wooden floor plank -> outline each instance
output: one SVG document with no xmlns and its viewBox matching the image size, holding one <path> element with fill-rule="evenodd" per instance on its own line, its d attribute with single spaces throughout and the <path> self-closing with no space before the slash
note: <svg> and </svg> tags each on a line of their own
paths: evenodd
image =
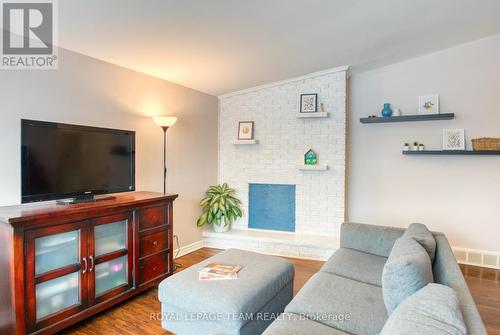
<svg viewBox="0 0 500 335">
<path fill-rule="evenodd" d="M 165 335 L 170 334 L 161 328 L 160 322 L 151 318 L 151 314 L 160 313 L 160 304 L 157 298 L 157 289 L 151 289 L 92 318 L 85 320 L 61 333 L 67 335 L 151 335 Z M 488 331 L 488 335 L 500 335 L 500 271 L 490 269 L 461 265 L 462 270 Z M 287 258 L 294 264 L 296 273 L 293 291 L 298 292 L 309 278 L 321 268 L 323 262 L 310 260 Z M 207 258 L 222 251 L 215 249 L 204 248 L 180 258 L 178 262 L 183 266 L 179 271 L 198 263 Z"/>
</svg>

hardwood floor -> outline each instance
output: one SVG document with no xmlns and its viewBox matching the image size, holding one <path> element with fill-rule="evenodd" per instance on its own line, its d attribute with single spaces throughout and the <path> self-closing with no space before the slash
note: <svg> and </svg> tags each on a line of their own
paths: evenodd
<svg viewBox="0 0 500 335">
<path fill-rule="evenodd" d="M 157 298 L 157 289 L 152 289 L 138 296 L 100 314 L 84 321 L 61 333 L 67 335 L 99 335 L 103 334 L 110 335 L 161 335 L 171 334 L 162 329 L 159 321 L 150 318 L 150 314 L 160 312 L 160 304 Z M 490 269 L 461 265 L 462 270 L 488 331 L 488 335 L 500 335 L 500 271 Z M 294 264 L 296 272 L 294 287 L 295 293 L 299 291 L 308 279 L 319 270 L 323 262 L 317 261 L 288 258 Z M 215 249 L 204 248 L 177 259 L 182 266 L 180 271 L 222 251 Z"/>
</svg>

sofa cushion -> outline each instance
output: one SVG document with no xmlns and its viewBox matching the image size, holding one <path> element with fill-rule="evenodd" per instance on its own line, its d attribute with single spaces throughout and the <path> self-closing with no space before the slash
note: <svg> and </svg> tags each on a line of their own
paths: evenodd
<svg viewBox="0 0 500 335">
<path fill-rule="evenodd" d="M 351 279 L 374 285 L 381 287 L 381 281 L 383 268 L 387 258 L 355 250 L 345 248 L 341 248 L 337 250 L 323 266 L 320 271 L 334 274 Z"/>
<path fill-rule="evenodd" d="M 419 335 L 464 335 L 468 333 L 464 323 L 457 295 L 453 289 L 447 286 L 438 284 L 430 284 L 408 298 L 399 305 L 390 316 L 380 335 L 418 334 Z"/>
<path fill-rule="evenodd" d="M 330 327 L 315 321 L 310 320 L 305 317 L 290 313 L 284 313 L 276 320 L 264 331 L 263 335 L 338 335 L 349 335 L 349 334 L 335 328 Z"/>
<path fill-rule="evenodd" d="M 403 237 L 410 237 L 414 239 L 426 250 L 429 255 L 432 264 L 435 258 L 436 243 L 435 239 L 433 235 L 425 225 L 418 223 L 412 223 L 407 229 L 403 235 Z"/>
<path fill-rule="evenodd" d="M 395 240 L 401 237 L 405 230 L 401 228 L 389 227 L 366 224 L 354 223 L 348 222 L 350 223 L 343 223 L 341 226 L 340 247 L 352 249 L 380 256 L 384 257 L 388 257 L 395 241 Z"/>
<path fill-rule="evenodd" d="M 389 314 L 406 298 L 433 281 L 432 269 L 430 259 L 426 251 L 418 242 L 411 238 L 406 238 L 402 237 L 396 241 L 383 270 L 382 281 L 383 298 Z"/>
<path fill-rule="evenodd" d="M 382 296 L 382 289 L 376 286 L 349 279 L 325 272 L 320 272 L 312 276 L 292 301 L 284 310 L 289 313 L 293 313 L 355 335 L 371 335 L 379 333 L 387 319 L 387 315 Z"/>
</svg>

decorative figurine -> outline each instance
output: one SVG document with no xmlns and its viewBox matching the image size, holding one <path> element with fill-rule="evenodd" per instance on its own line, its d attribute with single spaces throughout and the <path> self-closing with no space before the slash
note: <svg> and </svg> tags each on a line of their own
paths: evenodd
<svg viewBox="0 0 500 335">
<path fill-rule="evenodd" d="M 394 107 L 392 116 L 401 116 L 401 110 L 399 108 L 395 108 Z"/>
<path fill-rule="evenodd" d="M 408 143 L 405 143 L 403 149 L 405 151 L 409 151 L 410 149 L 410 147 Z"/>
<path fill-rule="evenodd" d="M 325 110 L 324 103 L 320 103 L 320 111 L 323 113 L 325 113 Z"/>
<path fill-rule="evenodd" d="M 393 112 L 390 106 L 390 103 L 384 103 L 384 106 L 381 112 L 382 116 L 385 117 L 391 117 L 391 116 Z"/>
<path fill-rule="evenodd" d="M 418 151 L 424 151 L 425 149 L 425 148 L 424 144 L 419 144 L 418 149 Z"/>
<path fill-rule="evenodd" d="M 305 165 L 316 165 L 318 161 L 318 160 L 316 152 L 311 149 L 309 149 L 304 156 L 304 161 Z"/>
<path fill-rule="evenodd" d="M 418 142 L 414 142 L 413 145 L 413 149 L 414 151 L 418 151 L 419 146 Z"/>
</svg>

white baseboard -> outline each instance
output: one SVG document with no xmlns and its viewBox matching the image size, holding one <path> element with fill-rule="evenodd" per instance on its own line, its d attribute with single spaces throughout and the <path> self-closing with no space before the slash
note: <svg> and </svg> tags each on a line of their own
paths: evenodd
<svg viewBox="0 0 500 335">
<path fill-rule="evenodd" d="M 318 260 L 326 260 L 335 250 L 337 246 L 331 245 L 328 247 L 313 248 L 309 245 L 283 245 L 274 241 L 267 241 L 264 244 L 261 239 L 257 245 L 251 241 L 243 239 L 239 239 L 231 241 L 224 238 L 220 239 L 214 237 L 219 237 L 219 234 L 208 233 L 203 240 L 198 241 L 174 250 L 174 258 L 179 250 L 178 258 L 205 247 L 221 249 L 236 248 L 288 257 Z M 456 247 L 452 248 L 458 263 L 495 269 L 500 269 L 500 253 L 482 250 Z"/>
<path fill-rule="evenodd" d="M 456 247 L 452 247 L 453 251 L 458 263 L 470 265 L 490 268 L 495 269 L 500 269 L 500 253 L 483 250 L 464 248 Z"/>
<path fill-rule="evenodd" d="M 204 247 L 204 243 L 203 240 L 200 240 L 198 241 L 182 247 L 178 249 L 174 249 L 174 254 L 173 252 L 174 257 L 180 257 L 200 249 Z M 177 255 L 178 252 L 178 256 Z"/>
</svg>

